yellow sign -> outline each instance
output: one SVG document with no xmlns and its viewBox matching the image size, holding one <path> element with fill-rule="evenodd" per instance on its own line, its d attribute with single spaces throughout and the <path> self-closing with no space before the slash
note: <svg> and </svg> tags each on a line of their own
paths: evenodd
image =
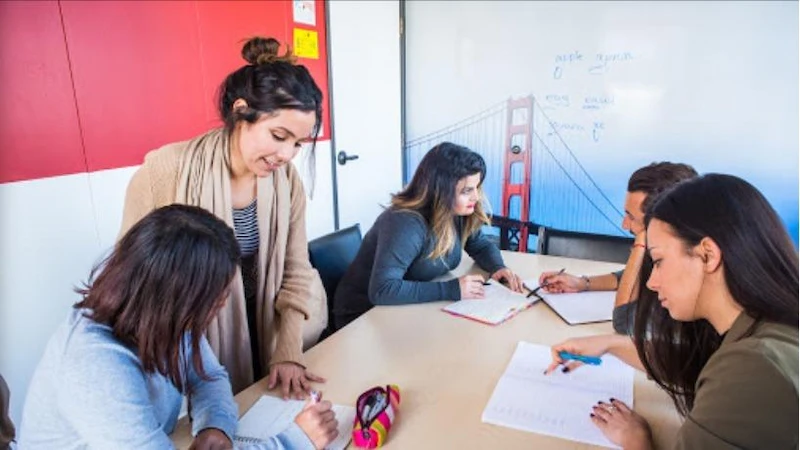
<svg viewBox="0 0 800 450">
<path fill-rule="evenodd" d="M 316 31 L 294 28 L 293 41 L 294 42 L 293 49 L 295 55 L 300 58 L 319 59 L 318 33 Z"/>
</svg>

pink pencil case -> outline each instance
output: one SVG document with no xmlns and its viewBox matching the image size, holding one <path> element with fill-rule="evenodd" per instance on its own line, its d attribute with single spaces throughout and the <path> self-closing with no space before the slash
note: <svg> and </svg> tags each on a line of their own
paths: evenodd
<svg viewBox="0 0 800 450">
<path fill-rule="evenodd" d="M 352 437 L 353 444 L 357 447 L 370 449 L 379 447 L 385 443 L 399 408 L 400 398 L 399 388 L 395 385 L 388 385 L 384 387 L 374 387 L 361 394 L 356 403 L 356 415 L 353 428 Z"/>
</svg>

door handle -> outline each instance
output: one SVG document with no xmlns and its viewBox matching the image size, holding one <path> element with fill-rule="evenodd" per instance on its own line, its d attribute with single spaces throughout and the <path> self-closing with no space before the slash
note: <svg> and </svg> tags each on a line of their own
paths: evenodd
<svg viewBox="0 0 800 450">
<path fill-rule="evenodd" d="M 356 160 L 360 157 L 357 155 L 349 155 L 344 151 L 340 151 L 337 155 L 337 160 L 340 165 L 344 165 L 349 161 Z"/>
</svg>

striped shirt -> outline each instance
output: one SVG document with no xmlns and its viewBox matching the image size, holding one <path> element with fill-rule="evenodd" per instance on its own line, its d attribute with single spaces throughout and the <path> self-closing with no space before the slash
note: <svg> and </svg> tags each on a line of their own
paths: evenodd
<svg viewBox="0 0 800 450">
<path fill-rule="evenodd" d="M 257 216 L 256 199 L 251 204 L 244 208 L 240 209 L 233 208 L 233 217 L 235 236 L 239 245 L 243 257 L 247 257 L 253 255 L 258 251 L 259 243 L 259 234 Z"/>
</svg>

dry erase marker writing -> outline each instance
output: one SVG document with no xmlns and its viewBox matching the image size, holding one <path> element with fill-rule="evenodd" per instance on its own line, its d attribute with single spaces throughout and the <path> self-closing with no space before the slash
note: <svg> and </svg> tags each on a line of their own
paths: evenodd
<svg viewBox="0 0 800 450">
<path fill-rule="evenodd" d="M 586 364 L 595 365 L 600 365 L 603 360 L 599 357 L 587 356 L 570 353 L 565 351 L 559 352 L 559 357 L 564 360 L 574 360 L 582 362 Z"/>
</svg>

